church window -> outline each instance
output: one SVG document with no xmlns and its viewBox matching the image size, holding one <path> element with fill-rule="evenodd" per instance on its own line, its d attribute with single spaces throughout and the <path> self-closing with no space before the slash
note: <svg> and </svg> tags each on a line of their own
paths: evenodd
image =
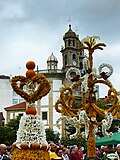
<svg viewBox="0 0 120 160">
<path fill-rule="evenodd" d="M 50 63 L 48 63 L 48 71 L 50 68 Z"/>
<path fill-rule="evenodd" d="M 73 46 L 75 46 L 75 40 L 73 40 Z"/>
<path fill-rule="evenodd" d="M 42 112 L 42 120 L 47 120 L 47 112 Z"/>
<path fill-rule="evenodd" d="M 67 65 L 67 55 L 65 55 L 65 65 Z"/>
<path fill-rule="evenodd" d="M 67 47 L 67 41 L 65 41 L 65 47 Z"/>
<path fill-rule="evenodd" d="M 68 41 L 68 46 L 72 45 L 71 44 L 70 38 Z"/>
<path fill-rule="evenodd" d="M 76 59 L 76 55 L 74 53 L 72 56 L 73 61 L 74 60 Z"/>
</svg>

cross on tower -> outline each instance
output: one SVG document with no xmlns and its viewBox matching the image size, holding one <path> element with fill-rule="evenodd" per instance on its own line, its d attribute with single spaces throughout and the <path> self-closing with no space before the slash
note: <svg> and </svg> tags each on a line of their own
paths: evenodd
<svg viewBox="0 0 120 160">
<path fill-rule="evenodd" d="M 70 15 L 69 14 L 68 22 L 70 23 L 72 20 Z"/>
</svg>

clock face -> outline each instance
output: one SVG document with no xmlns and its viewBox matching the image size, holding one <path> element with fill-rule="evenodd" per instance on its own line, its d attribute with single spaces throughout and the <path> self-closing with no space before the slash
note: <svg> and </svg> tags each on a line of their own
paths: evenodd
<svg viewBox="0 0 120 160">
<path fill-rule="evenodd" d="M 72 61 L 74 62 L 72 62 L 75 67 L 77 64 L 75 60 Z"/>
</svg>

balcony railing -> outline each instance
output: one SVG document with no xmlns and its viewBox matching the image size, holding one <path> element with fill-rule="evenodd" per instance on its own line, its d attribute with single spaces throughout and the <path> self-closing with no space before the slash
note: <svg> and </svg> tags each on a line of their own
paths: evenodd
<svg viewBox="0 0 120 160">
<path fill-rule="evenodd" d="M 41 74 L 45 73 L 43 74 L 47 73 L 45 74 L 50 73 L 63 73 L 61 69 L 57 69 L 53 70 L 52 69 L 48 70 L 37 70 L 36 73 Z"/>
</svg>

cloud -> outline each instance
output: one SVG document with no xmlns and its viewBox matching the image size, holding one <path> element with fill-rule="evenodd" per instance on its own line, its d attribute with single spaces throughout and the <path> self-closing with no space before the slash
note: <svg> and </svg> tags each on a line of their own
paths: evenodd
<svg viewBox="0 0 120 160">
<path fill-rule="evenodd" d="M 119 31 L 120 21 L 120 0 L 102 0 L 99 2 L 95 0 L 76 0 L 74 3 L 73 0 L 66 0 L 62 1 L 58 0 L 33 0 L 7 0 L 3 1 L 0 1 L 0 7 L 1 11 L 0 16 L 0 65 L 1 67 L 0 74 L 8 74 L 6 75 L 15 74 L 25 74 L 26 69 L 25 65 L 28 60 L 34 60 L 40 69 L 45 69 L 47 66 L 46 62 L 48 57 L 53 53 L 58 58 L 59 62 L 59 68 L 62 67 L 62 54 L 60 53 L 61 45 L 63 45 L 63 37 L 64 33 L 68 30 L 68 24 L 71 23 L 73 31 L 76 31 L 81 40 L 87 36 L 97 35 L 101 38 L 100 42 L 105 42 L 106 46 L 103 51 L 97 51 L 94 55 L 94 64 L 96 68 L 102 63 L 108 63 L 112 65 L 114 69 L 114 75 L 113 82 L 117 87 L 118 90 L 120 90 L 119 84 L 117 76 L 119 76 L 120 70 L 119 72 L 120 65 L 119 61 L 120 57 L 119 55 L 120 45 L 120 35 Z M 68 21 L 70 15 L 71 19 L 71 22 Z"/>
</svg>

